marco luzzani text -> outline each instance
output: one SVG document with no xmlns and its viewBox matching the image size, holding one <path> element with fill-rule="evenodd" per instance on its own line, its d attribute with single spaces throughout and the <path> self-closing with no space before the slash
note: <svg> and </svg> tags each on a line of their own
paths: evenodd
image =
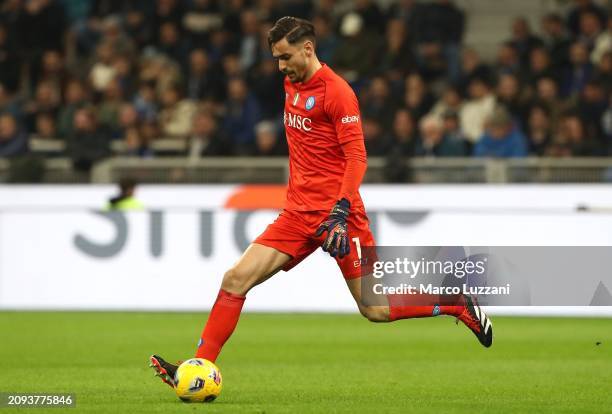
<svg viewBox="0 0 612 414">
<path fill-rule="evenodd" d="M 487 271 L 487 257 L 477 260 L 464 259 L 460 260 L 427 260 L 423 257 L 419 260 L 413 260 L 406 258 L 399 258 L 387 261 L 377 261 L 373 263 L 372 276 L 376 279 L 381 279 L 386 276 L 392 276 L 399 277 L 403 280 L 417 282 L 413 280 L 418 277 L 435 276 L 453 276 L 460 280 L 473 276 L 485 276 Z M 382 283 L 376 283 L 372 285 L 373 293 L 377 295 L 400 294 L 417 294 L 450 295 L 464 294 L 471 295 L 510 295 L 510 284 L 499 286 L 487 286 L 471 283 L 464 283 L 460 285 L 440 286 L 434 283 L 420 283 L 403 283 L 393 286 L 387 286 Z"/>
</svg>

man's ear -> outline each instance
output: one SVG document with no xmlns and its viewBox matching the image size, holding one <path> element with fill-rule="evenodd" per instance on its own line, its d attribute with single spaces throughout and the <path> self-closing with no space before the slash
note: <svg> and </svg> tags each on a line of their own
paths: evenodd
<svg viewBox="0 0 612 414">
<path fill-rule="evenodd" d="M 304 50 L 307 57 L 312 57 L 314 54 L 314 45 L 312 41 L 310 40 L 306 40 L 303 45 Z"/>
</svg>

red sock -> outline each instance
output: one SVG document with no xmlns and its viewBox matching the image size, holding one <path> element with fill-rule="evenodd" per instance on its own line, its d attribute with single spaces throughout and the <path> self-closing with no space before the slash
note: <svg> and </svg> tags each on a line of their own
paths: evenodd
<svg viewBox="0 0 612 414">
<path fill-rule="evenodd" d="M 198 346 L 195 357 L 198 358 L 203 358 L 214 362 L 218 356 L 223 346 L 233 332 L 238 322 L 242 307 L 246 297 L 220 290 L 203 331 Z"/>
<path fill-rule="evenodd" d="M 411 318 L 430 317 L 440 315 L 447 315 L 458 316 L 462 313 L 464 308 L 462 304 L 452 305 L 440 305 L 439 297 L 435 295 L 401 295 L 388 295 L 389 311 L 389 317 L 390 321 Z"/>
</svg>

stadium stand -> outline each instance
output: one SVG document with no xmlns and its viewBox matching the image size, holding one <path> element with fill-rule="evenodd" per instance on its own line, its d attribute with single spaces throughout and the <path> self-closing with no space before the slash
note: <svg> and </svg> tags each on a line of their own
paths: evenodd
<svg viewBox="0 0 612 414">
<path fill-rule="evenodd" d="M 238 0 L 226 2 L 211 0 L 6 0 L 0 7 L 0 159 L 0 180 L 6 182 L 111 182 L 126 168 L 143 182 L 279 182 L 285 178 L 284 166 L 286 151 L 282 121 L 282 78 L 268 49 L 266 35 L 274 20 L 286 14 L 312 19 L 318 33 L 318 55 L 346 78 L 360 98 L 366 146 L 371 158 L 368 181 L 462 182 L 609 181 L 612 149 L 612 21 L 609 2 L 575 0 L 560 4 L 549 1 L 520 1 L 508 3 L 502 12 L 488 0 L 379 1 Z M 250 166 L 241 172 L 231 171 L 229 166 Z"/>
</svg>

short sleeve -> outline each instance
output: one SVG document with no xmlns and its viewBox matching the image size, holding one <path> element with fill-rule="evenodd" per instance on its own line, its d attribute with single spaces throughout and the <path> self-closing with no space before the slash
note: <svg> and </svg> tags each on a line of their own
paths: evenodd
<svg viewBox="0 0 612 414">
<path fill-rule="evenodd" d="M 328 82 L 326 85 L 324 108 L 335 128 L 339 143 L 343 144 L 352 140 L 363 139 L 363 135 L 358 100 L 350 86 L 344 82 Z"/>
</svg>

